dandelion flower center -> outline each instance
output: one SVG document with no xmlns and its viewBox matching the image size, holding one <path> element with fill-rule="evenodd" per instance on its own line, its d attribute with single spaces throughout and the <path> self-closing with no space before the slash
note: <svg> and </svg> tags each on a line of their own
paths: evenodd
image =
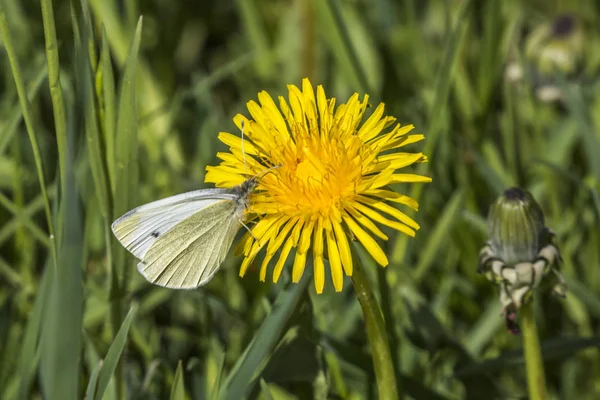
<svg viewBox="0 0 600 400">
<path fill-rule="evenodd" d="M 297 146 L 293 141 L 284 147 L 281 160 L 276 160 L 282 165 L 275 173 L 278 179 L 266 181 L 263 188 L 276 200 L 278 211 L 292 217 L 300 216 L 311 217 L 316 215 L 323 216 L 330 216 L 333 210 L 341 208 L 344 201 L 350 199 L 354 196 L 356 184 L 361 175 L 358 161 L 352 163 L 352 159 L 358 156 L 359 145 L 350 143 L 346 147 L 339 138 L 336 131 L 332 129 L 331 136 L 324 141 L 316 135 L 310 136 L 308 132 L 297 133 L 296 137 L 303 138 Z"/>
<path fill-rule="evenodd" d="M 251 176 L 261 176 L 256 192 L 251 197 L 251 212 L 259 216 L 258 221 L 238 245 L 237 251 L 245 256 L 239 273 L 243 276 L 258 254 L 263 250 L 264 256 L 260 269 L 260 279 L 265 280 L 270 262 L 277 257 L 273 270 L 273 281 L 277 282 L 292 249 L 295 253 L 291 278 L 295 283 L 301 278 L 308 260 L 312 258 L 316 291 L 320 294 L 324 289 L 326 261 L 336 292 L 343 287 L 343 274 L 351 275 L 353 267 L 349 241 L 357 239 L 382 267 L 388 264 L 387 256 L 374 237 L 384 240 L 389 239 L 377 225 L 383 225 L 412 236 L 419 227 L 414 220 L 388 203 L 397 203 L 416 210 L 418 203 L 409 197 L 390 190 L 387 185 L 402 182 L 430 182 L 430 178 L 414 174 L 396 173 L 397 170 L 428 159 L 421 153 L 404 153 L 395 150 L 423 139 L 423 135 L 408 135 L 414 127 L 394 124 L 395 118 L 383 115 L 384 105 L 380 104 L 361 125 L 368 102 L 368 95 L 361 102 L 357 93 L 336 108 L 334 99 L 327 99 L 321 86 L 317 87 L 316 95 L 309 81 L 304 79 L 301 92 L 296 86 L 289 85 L 289 102 L 279 96 L 279 108 L 266 92 L 258 93 L 259 104 L 250 100 L 248 107 L 252 120 L 240 115 L 233 119 L 244 132 L 244 138 L 223 132 L 218 137 L 230 147 L 230 153 L 217 153 L 222 162 L 218 167 L 207 167 L 206 181 L 221 187 L 233 187 Z"/>
</svg>

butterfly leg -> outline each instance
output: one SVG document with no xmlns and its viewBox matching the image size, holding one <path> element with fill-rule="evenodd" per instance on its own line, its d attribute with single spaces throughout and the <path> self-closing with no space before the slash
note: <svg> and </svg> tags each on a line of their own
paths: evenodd
<svg viewBox="0 0 600 400">
<path fill-rule="evenodd" d="M 240 219 L 239 221 L 242 226 L 247 230 L 254 239 L 254 240 L 258 241 L 258 239 L 253 233 L 251 229 Z"/>
</svg>

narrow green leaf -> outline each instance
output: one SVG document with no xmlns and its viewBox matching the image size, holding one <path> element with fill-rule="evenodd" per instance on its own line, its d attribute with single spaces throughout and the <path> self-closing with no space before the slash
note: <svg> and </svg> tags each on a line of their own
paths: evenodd
<svg viewBox="0 0 600 400">
<path fill-rule="evenodd" d="M 126 64 L 120 92 L 116 132 L 115 164 L 116 164 L 117 187 L 114 206 L 115 218 L 127 212 L 137 190 L 137 150 L 138 146 L 137 123 L 138 118 L 135 87 L 136 83 L 136 69 L 141 38 L 142 18 L 140 17 L 130 49 Z"/>
<path fill-rule="evenodd" d="M 468 17 L 472 6 L 473 1 L 465 1 L 461 3 L 457 18 L 452 32 L 445 47 L 445 53 L 442 62 L 439 67 L 435 85 L 435 91 L 434 100 L 429 113 L 429 124 L 427 128 L 427 140 L 423 152 L 431 158 L 441 130 L 442 132 L 443 112 L 447 105 L 450 89 L 458 62 L 461 48 L 465 40 L 468 29 L 469 23 Z M 421 166 L 422 170 L 426 166 Z"/>
<path fill-rule="evenodd" d="M 568 85 L 563 75 L 556 74 L 560 89 L 564 93 L 567 107 L 579 124 L 579 130 L 583 144 L 583 148 L 587 156 L 590 167 L 590 171 L 594 176 L 598 183 L 600 180 L 600 158 L 597 156 L 600 152 L 600 140 L 597 135 L 596 130 L 589 114 L 589 109 L 583 96 L 581 85 Z"/>
<path fill-rule="evenodd" d="M 171 389 L 170 400 L 185 400 L 185 391 L 183 375 L 183 368 L 181 360 L 180 360 L 177 367 L 173 383 Z"/>
<path fill-rule="evenodd" d="M 48 69 L 48 81 L 52 102 L 54 118 L 56 138 L 58 149 L 59 168 L 61 181 L 63 185 L 67 178 L 66 164 L 67 150 L 67 123 L 65 105 L 62 88 L 60 80 L 59 48 L 57 40 L 56 33 L 53 8 L 51 0 L 41 0 L 41 4 L 44 32 L 46 53 Z"/>
<path fill-rule="evenodd" d="M 350 82 L 352 87 L 364 93 L 374 93 L 369 87 L 368 81 L 362 68 L 352 42 L 350 41 L 347 27 L 340 9 L 341 5 L 339 2 L 331 0 L 324 0 L 315 2 L 316 9 L 323 34 L 332 53 L 339 62 L 339 66 Z"/>
<path fill-rule="evenodd" d="M 14 110 L 9 111 L 10 118 L 0 133 L 0 155 L 4 154 L 8 145 L 14 137 L 18 130 L 19 124 L 21 123 L 23 115 L 22 110 L 20 105 L 16 105 Z M 29 99 L 35 99 L 43 83 L 48 75 L 47 65 L 43 64 L 40 68 L 39 72 L 36 75 L 27 94 Z"/>
<path fill-rule="evenodd" d="M 225 353 L 222 351 L 220 351 L 221 357 L 217 374 L 215 381 L 213 385 L 213 389 L 211 395 L 211 399 L 214 400 L 218 400 L 219 398 L 220 393 L 221 389 L 221 383 L 225 367 Z"/>
<path fill-rule="evenodd" d="M 19 393 L 17 399 L 26 400 L 30 398 L 30 391 L 39 361 L 38 342 L 42 328 L 42 320 L 44 317 L 44 309 L 49 293 L 49 286 L 54 279 L 55 269 L 46 266 L 35 300 L 32 311 L 26 326 L 23 340 L 21 346 L 17 370 L 20 378 Z"/>
<path fill-rule="evenodd" d="M 463 341 L 463 345 L 472 355 L 479 355 L 481 351 L 494 337 L 504 324 L 504 320 L 501 316 L 501 303 L 495 299 L 482 310 L 480 317 Z"/>
<path fill-rule="evenodd" d="M 83 23 L 84 31 L 82 37 L 84 40 L 83 44 L 87 43 L 86 49 L 86 53 L 89 57 L 89 61 L 93 71 L 97 70 L 97 63 L 98 61 L 95 46 L 94 35 L 93 37 L 94 31 L 89 10 L 89 5 L 87 0 L 80 0 L 82 15 L 83 13 Z"/>
<path fill-rule="evenodd" d="M 86 392 L 86 400 L 94 400 L 95 398 L 95 394 L 98 380 L 98 376 L 103 364 L 103 360 L 99 360 L 92 372 L 89 380 Z"/>
<path fill-rule="evenodd" d="M 225 388 L 221 393 L 220 399 L 235 400 L 243 398 L 251 391 L 256 382 L 255 377 L 259 375 L 264 368 L 266 362 L 281 337 L 284 327 L 295 310 L 298 303 L 308 284 L 312 279 L 312 274 L 305 271 L 304 276 L 298 284 L 290 283 L 286 289 L 279 294 L 271 312 L 266 318 L 237 362 L 229 375 Z"/>
<path fill-rule="evenodd" d="M 237 2 L 241 17 L 253 52 L 258 56 L 254 58 L 254 64 L 259 75 L 266 79 L 273 73 L 272 66 L 271 57 L 269 53 L 269 43 L 267 34 L 265 30 L 265 23 L 261 20 L 261 16 L 257 7 L 255 0 L 239 0 Z"/>
<path fill-rule="evenodd" d="M 120 93 L 116 130 L 115 151 L 115 162 L 116 186 L 113 208 L 113 218 L 117 218 L 129 210 L 133 204 L 137 192 L 138 168 L 138 133 L 137 129 L 138 115 L 136 101 L 136 69 L 142 29 L 142 18 L 140 17 L 131 45 L 123 76 Z M 113 241 L 114 249 L 113 254 L 115 258 L 113 270 L 111 273 L 112 281 L 110 289 L 110 298 L 120 298 L 122 289 L 127 286 L 130 272 L 129 268 L 124 268 L 126 254 L 123 248 Z M 118 326 L 120 319 L 120 305 L 116 304 L 111 310 L 112 314 L 111 321 L 114 327 Z"/>
<path fill-rule="evenodd" d="M 567 284 L 568 290 L 575 296 L 583 303 L 587 306 L 589 313 L 598 318 L 600 317 L 600 298 L 582 283 L 578 280 L 574 278 L 569 277 L 565 277 Z"/>
<path fill-rule="evenodd" d="M 451 198 L 437 222 L 424 247 L 420 252 L 421 256 L 414 273 L 414 277 L 416 281 L 420 281 L 424 278 L 431 267 L 439 252 L 442 247 L 450 237 L 450 233 L 460 215 L 459 211 L 462 206 L 463 196 L 462 190 L 458 190 Z"/>
<path fill-rule="evenodd" d="M 260 381 L 261 392 L 265 400 L 274 400 L 273 396 L 267 384 L 264 379 L 261 378 Z"/>
<path fill-rule="evenodd" d="M 124 348 L 132 321 L 137 309 L 137 305 L 132 305 L 110 347 L 104 360 L 103 366 L 100 371 L 98 381 L 98 387 L 96 395 L 96 398 L 101 399 L 117 366 L 119 359 Z"/>
<path fill-rule="evenodd" d="M 57 223 L 60 228 L 58 244 L 58 260 L 56 272 L 50 286 L 50 291 L 44 314 L 44 325 L 41 342 L 41 375 L 42 391 L 45 398 L 54 399 L 80 399 L 79 385 L 81 336 L 84 301 L 82 267 L 84 263 L 83 248 L 83 231 L 79 195 L 77 191 L 72 151 L 74 146 L 72 131 L 67 140 L 65 163 L 66 180 L 62 183 L 64 196 L 61 200 Z"/>
<path fill-rule="evenodd" d="M 106 152 L 105 157 L 105 161 L 108 168 L 108 173 L 112 196 L 114 197 L 116 177 L 115 174 L 115 144 L 116 106 L 115 85 L 109 46 L 107 40 L 105 27 L 103 25 L 102 30 L 101 61 L 99 71 L 97 75 L 97 95 L 99 99 L 100 109 L 100 119 Z"/>
<path fill-rule="evenodd" d="M 100 212 L 107 222 L 109 227 L 112 216 L 110 213 L 110 192 L 106 169 L 98 125 L 93 86 L 93 74 L 89 62 L 89 58 L 85 46 L 81 46 L 81 56 L 79 61 L 81 66 L 82 74 L 82 84 L 84 95 L 86 136 L 88 147 L 88 156 L 91 170 L 95 186 L 95 192 L 100 208 Z M 91 30 L 91 27 L 85 27 L 82 39 L 84 43 L 86 42 L 87 32 Z"/>
</svg>

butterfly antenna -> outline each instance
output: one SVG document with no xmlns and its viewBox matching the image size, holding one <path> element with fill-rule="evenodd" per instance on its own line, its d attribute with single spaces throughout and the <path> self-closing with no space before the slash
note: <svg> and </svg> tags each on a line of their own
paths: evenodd
<svg viewBox="0 0 600 400">
<path fill-rule="evenodd" d="M 264 176 L 268 173 L 273 171 L 274 170 L 283 166 L 283 163 L 281 163 L 270 167 L 256 175 L 256 178 L 261 178 Z"/>
<path fill-rule="evenodd" d="M 244 135 L 245 121 L 242 121 L 241 124 L 241 147 L 244 164 L 244 172 L 247 177 L 248 174 L 247 165 L 246 161 L 246 157 L 244 147 Z"/>
</svg>

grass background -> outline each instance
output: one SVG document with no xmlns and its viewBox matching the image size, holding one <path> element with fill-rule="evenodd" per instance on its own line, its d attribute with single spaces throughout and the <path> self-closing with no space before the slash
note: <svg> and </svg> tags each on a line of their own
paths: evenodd
<svg viewBox="0 0 600 400">
<path fill-rule="evenodd" d="M 260 283 L 255 269 L 242 280 L 236 275 L 240 259 L 229 257 L 215 280 L 201 290 L 178 292 L 152 286 L 136 273 L 134 260 L 117 244 L 109 230 L 111 221 L 135 205 L 203 186 L 204 169 L 225 146 L 217 142 L 217 131 L 237 132 L 231 119 L 263 88 L 276 97 L 307 75 L 341 103 L 354 92 L 368 93 L 373 103 L 386 102 L 387 112 L 427 136 L 422 148 L 431 160 L 422 170 L 434 178 L 429 185 L 397 185 L 397 190 L 418 198 L 422 207 L 415 217 L 422 227 L 414 240 L 394 233 L 385 245 L 391 264 L 384 270 L 363 257 L 388 323 L 389 337 L 403 392 L 416 399 L 527 398 L 520 338 L 509 335 L 503 325 L 496 289 L 476 273 L 478 252 L 486 237 L 485 218 L 489 204 L 505 188 L 516 184 L 531 191 L 544 208 L 547 223 L 558 235 L 569 292 L 564 301 L 539 293 L 535 301 L 550 394 L 557 399 L 592 399 L 600 397 L 600 228 L 600 97 L 597 76 L 600 68 L 599 9 L 596 1 L 520 1 L 264 0 L 212 1 L 1 0 L 0 195 L 0 398 L 5 399 L 156 399 L 323 398 L 354 399 L 375 397 L 373 369 L 359 306 L 348 278 L 341 294 L 327 282 L 324 294 L 316 297 L 309 273 L 299 285 L 291 285 L 286 274 L 277 285 Z"/>
</svg>

